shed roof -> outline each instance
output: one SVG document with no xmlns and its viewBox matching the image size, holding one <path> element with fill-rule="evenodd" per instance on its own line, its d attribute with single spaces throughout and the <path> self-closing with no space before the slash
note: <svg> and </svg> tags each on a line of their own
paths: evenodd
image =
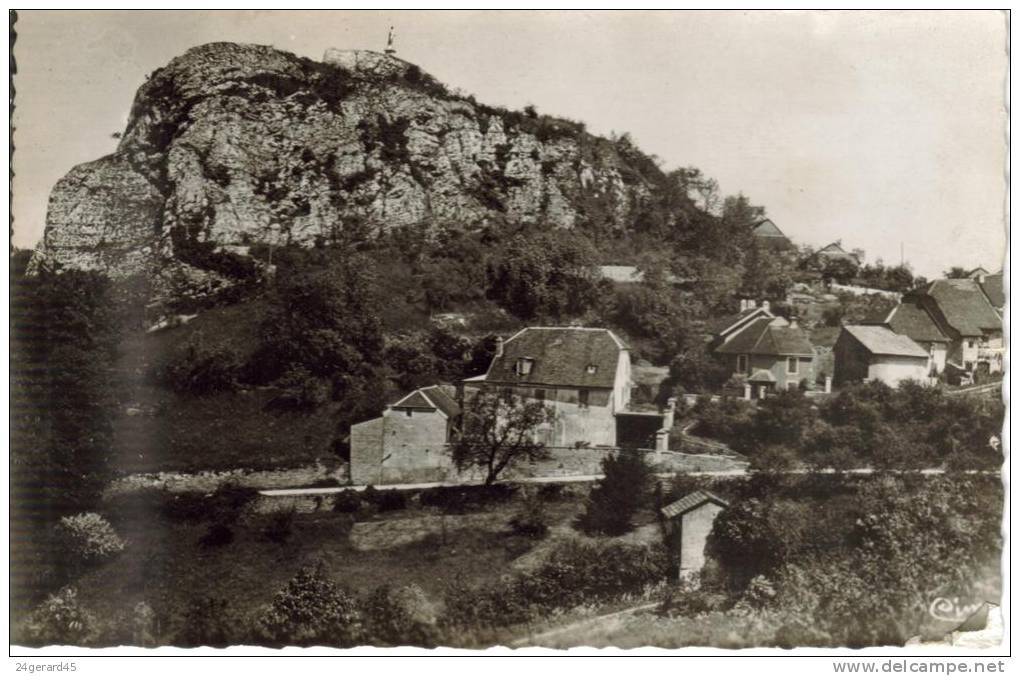
<svg viewBox="0 0 1020 676">
<path fill-rule="evenodd" d="M 614 387 L 619 354 L 629 348 L 612 332 L 602 328 L 566 327 L 530 327 L 522 330 L 504 342 L 502 355 L 494 358 L 485 379 L 489 382 L 504 383 L 525 383 L 539 385 L 598 388 L 610 389 Z M 531 372 L 527 375 L 519 375 L 516 368 L 519 359 L 532 359 Z"/>
<path fill-rule="evenodd" d="M 898 334 L 885 326 L 859 325 L 843 326 L 843 330 L 854 338 L 872 354 L 895 356 L 917 357 L 927 359 L 928 353 L 907 336 Z"/>
<path fill-rule="evenodd" d="M 749 322 L 746 326 L 733 333 L 728 340 L 716 348 L 716 352 L 724 354 L 749 354 L 813 356 L 814 352 L 811 343 L 803 330 L 796 326 L 782 325 L 771 317 L 763 317 Z"/>
<path fill-rule="evenodd" d="M 674 518 L 690 511 L 707 502 L 711 502 L 717 504 L 722 507 L 729 507 L 729 502 L 715 494 L 705 490 L 698 490 L 680 499 L 661 508 L 661 513 L 668 518 Z"/>
</svg>

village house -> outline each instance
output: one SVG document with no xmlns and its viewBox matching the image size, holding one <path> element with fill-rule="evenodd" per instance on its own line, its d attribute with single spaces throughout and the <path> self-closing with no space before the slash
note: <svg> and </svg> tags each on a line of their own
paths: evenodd
<svg viewBox="0 0 1020 676">
<path fill-rule="evenodd" d="M 715 520 L 719 513 L 730 505 L 727 501 L 709 491 L 699 490 L 665 506 L 660 510 L 665 520 L 666 539 L 679 564 L 679 575 L 681 579 L 701 571 L 705 563 L 705 546 Z"/>
<path fill-rule="evenodd" d="M 863 323 L 870 325 L 883 326 L 898 334 L 908 337 L 929 354 L 927 373 L 928 376 L 939 376 L 945 369 L 949 343 L 949 339 L 940 329 L 927 310 L 914 298 L 907 298 L 890 310 Z"/>
<path fill-rule="evenodd" d="M 1004 309 L 1005 303 L 1004 283 L 1003 272 L 990 273 L 982 268 L 977 268 L 969 273 L 969 278 L 976 280 L 994 308 L 1001 315 Z"/>
<path fill-rule="evenodd" d="M 752 227 L 752 234 L 757 242 L 761 244 L 766 248 L 773 251 L 795 251 L 796 248 L 792 242 L 775 224 L 771 219 L 766 218 L 756 223 Z"/>
<path fill-rule="evenodd" d="M 611 330 L 599 328 L 569 327 L 528 327 L 497 343 L 496 353 L 486 374 L 464 381 L 465 399 L 471 398 L 472 392 L 489 391 L 508 398 L 512 395 L 526 401 L 541 401 L 555 412 L 554 421 L 537 430 L 537 438 L 551 448 L 582 444 L 611 447 L 619 446 L 618 418 L 628 414 L 632 383 L 629 349 Z"/>
<path fill-rule="evenodd" d="M 858 267 L 862 262 L 858 254 L 852 252 L 848 252 L 842 247 L 841 243 L 837 241 L 823 247 L 814 253 L 813 257 L 823 263 L 827 261 L 840 260 L 845 260 Z"/>
<path fill-rule="evenodd" d="M 390 484 L 446 480 L 454 470 L 447 448 L 458 422 L 460 407 L 453 397 L 453 389 L 435 385 L 418 389 L 402 397 L 384 410 L 381 416 L 351 426 L 350 439 L 350 463 L 352 484 Z"/>
<path fill-rule="evenodd" d="M 968 373 L 979 371 L 994 373 L 1002 372 L 1004 347 L 1002 332 L 1002 318 L 977 279 L 940 279 L 932 282 L 922 289 L 907 294 L 903 300 L 915 303 L 925 310 L 939 329 L 948 338 L 946 364 Z"/>
<path fill-rule="evenodd" d="M 717 331 L 709 345 L 713 354 L 731 369 L 734 376 L 744 380 L 749 389 L 745 389 L 745 396 L 762 399 L 771 392 L 798 387 L 803 380 L 810 385 L 815 382 L 814 361 L 814 350 L 806 333 L 795 323 L 773 315 L 764 303 L 762 308 L 745 307 L 741 314 L 728 326 Z"/>
<path fill-rule="evenodd" d="M 929 367 L 929 353 L 908 337 L 894 332 L 886 326 L 874 325 L 848 325 L 843 327 L 833 349 L 834 357 L 834 382 L 839 385 L 865 381 L 880 381 L 894 387 L 904 380 L 915 380 L 919 382 L 927 382 Z"/>
<path fill-rule="evenodd" d="M 771 311 L 770 302 L 766 300 L 762 301 L 760 305 L 753 299 L 740 299 L 739 312 L 714 319 L 706 325 L 707 338 L 711 350 L 723 343 L 729 336 L 743 328 L 756 319 L 765 318 L 777 318 Z"/>
</svg>

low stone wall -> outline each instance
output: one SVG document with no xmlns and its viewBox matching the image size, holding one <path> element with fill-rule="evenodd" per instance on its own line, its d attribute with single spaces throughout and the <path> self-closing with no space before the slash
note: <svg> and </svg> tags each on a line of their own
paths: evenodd
<svg viewBox="0 0 1020 676">
<path fill-rule="evenodd" d="M 113 480 L 104 491 L 104 498 L 147 488 L 154 488 L 174 493 L 183 492 L 212 492 L 224 484 L 232 483 L 245 487 L 261 489 L 305 487 L 330 479 L 340 484 L 349 483 L 349 467 L 345 462 L 333 468 L 320 464 L 295 468 L 274 470 L 251 470 L 243 469 L 192 473 L 166 472 L 131 475 Z"/>
</svg>

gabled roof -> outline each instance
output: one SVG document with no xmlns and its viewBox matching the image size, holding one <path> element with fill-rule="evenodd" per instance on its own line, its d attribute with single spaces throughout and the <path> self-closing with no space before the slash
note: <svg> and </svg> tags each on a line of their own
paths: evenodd
<svg viewBox="0 0 1020 676">
<path fill-rule="evenodd" d="M 522 330 L 504 342 L 502 355 L 494 358 L 485 379 L 488 382 L 610 389 L 614 387 L 619 354 L 629 349 L 616 335 L 607 329 L 575 327 L 530 327 Z M 521 359 L 533 360 L 529 375 L 519 375 L 516 366 Z"/>
<path fill-rule="evenodd" d="M 748 378 L 748 382 L 763 383 L 775 383 L 776 379 L 772 373 L 772 372 L 766 369 L 760 369 Z"/>
<path fill-rule="evenodd" d="M 798 327 L 780 324 L 775 318 L 764 317 L 754 320 L 732 334 L 728 340 L 714 350 L 723 354 L 743 354 L 813 356 L 813 348 L 806 334 Z"/>
<path fill-rule="evenodd" d="M 786 239 L 785 234 L 776 226 L 772 220 L 767 218 L 758 222 L 752 226 L 752 231 L 755 236 L 762 237 L 774 237 Z"/>
<path fill-rule="evenodd" d="M 745 321 L 754 315 L 760 315 L 764 317 L 773 317 L 774 315 L 763 307 L 759 306 L 736 313 L 717 318 L 710 321 L 706 324 L 706 330 L 714 336 L 721 336 L 727 334 L 728 330 Z"/>
<path fill-rule="evenodd" d="M 674 518 L 690 511 L 698 507 L 707 502 L 713 503 L 725 508 L 729 506 L 729 502 L 711 492 L 703 490 L 698 490 L 680 499 L 661 508 L 661 513 L 668 518 Z"/>
<path fill-rule="evenodd" d="M 821 248 L 811 256 L 823 256 L 829 258 L 840 258 L 851 259 L 855 261 L 860 262 L 857 255 L 846 251 L 839 242 L 833 242 Z"/>
<path fill-rule="evenodd" d="M 1003 272 L 986 275 L 980 285 L 992 305 L 997 309 L 1001 310 L 1005 304 L 1004 283 Z"/>
<path fill-rule="evenodd" d="M 454 400 L 437 385 L 416 389 L 390 406 L 395 409 L 440 410 L 448 417 L 454 417 L 460 414 L 460 408 Z"/>
<path fill-rule="evenodd" d="M 949 325 L 963 336 L 981 336 L 984 330 L 1001 330 L 1002 322 L 999 315 L 977 281 L 972 279 L 939 279 L 930 283 L 925 293 L 933 299 L 937 308 Z"/>
<path fill-rule="evenodd" d="M 907 336 L 895 333 L 890 329 L 884 326 L 854 325 L 843 326 L 843 331 L 851 336 L 872 354 L 881 355 L 914 357 L 928 359 L 928 353 Z"/>
<path fill-rule="evenodd" d="M 866 324 L 877 324 L 886 326 L 896 333 L 907 336 L 916 342 L 949 342 L 949 338 L 941 331 L 933 318 L 921 305 L 908 299 L 902 302 L 889 311 L 883 313 L 884 317 L 878 319 L 874 317 L 865 321 Z"/>
</svg>

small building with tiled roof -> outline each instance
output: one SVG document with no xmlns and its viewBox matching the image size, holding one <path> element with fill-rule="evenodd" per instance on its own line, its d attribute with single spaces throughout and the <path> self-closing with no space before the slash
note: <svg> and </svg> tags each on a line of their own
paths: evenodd
<svg viewBox="0 0 1020 676">
<path fill-rule="evenodd" d="M 929 354 L 929 375 L 941 374 L 945 369 L 948 347 L 951 340 L 940 329 L 928 311 L 915 299 L 907 299 L 889 310 L 868 318 L 864 324 L 884 326 L 895 333 L 909 337 Z"/>
<path fill-rule="evenodd" d="M 843 327 L 834 347 L 834 381 L 838 386 L 856 382 L 879 380 L 893 387 L 905 380 L 914 380 L 926 383 L 929 375 L 929 353 L 908 337 L 894 332 L 886 326 L 874 325 L 848 325 Z"/>
<path fill-rule="evenodd" d="M 712 341 L 712 353 L 733 371 L 734 376 L 749 380 L 753 377 L 755 386 L 752 394 L 758 397 L 764 396 L 771 390 L 795 388 L 805 379 L 810 385 L 815 382 L 814 362 L 815 352 L 806 332 L 794 323 L 770 314 L 756 317 L 744 323 L 737 329 L 725 335 L 719 334 Z"/>
<path fill-rule="evenodd" d="M 465 396 L 483 389 L 505 397 L 542 402 L 555 411 L 554 421 L 538 430 L 538 439 L 550 446 L 572 446 L 580 442 L 595 446 L 617 446 L 617 416 L 627 411 L 632 387 L 630 353 L 627 345 L 609 329 L 578 327 L 528 327 L 497 343 L 496 353 L 485 375 L 465 380 Z"/>
<path fill-rule="evenodd" d="M 742 299 L 740 302 L 739 311 L 732 314 L 714 318 L 708 321 L 705 326 L 705 330 L 709 337 L 711 349 L 722 342 L 733 333 L 741 329 L 752 321 L 765 317 L 774 318 L 769 301 L 764 301 L 759 305 L 755 300 Z"/>
<path fill-rule="evenodd" d="M 719 513 L 729 506 L 728 501 L 706 490 L 698 490 L 661 508 L 660 512 L 665 520 L 666 540 L 669 548 L 677 558 L 681 577 L 695 573 L 703 568 L 705 561 L 705 546 L 715 520 Z"/>
<path fill-rule="evenodd" d="M 373 485 L 439 481 L 449 478 L 454 470 L 446 447 L 458 423 L 461 410 L 454 397 L 454 387 L 434 385 L 415 390 L 399 398 L 385 409 L 381 416 L 351 426 L 350 441 L 350 468 L 352 483 Z"/>
</svg>

